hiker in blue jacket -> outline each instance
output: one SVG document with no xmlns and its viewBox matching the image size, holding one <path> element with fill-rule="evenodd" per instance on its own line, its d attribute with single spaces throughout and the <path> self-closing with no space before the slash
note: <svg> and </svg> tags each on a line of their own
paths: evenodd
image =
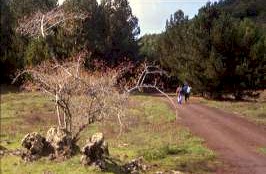
<svg viewBox="0 0 266 174">
<path fill-rule="evenodd" d="M 185 102 L 188 102 L 190 96 L 191 88 L 188 84 L 189 83 L 185 82 L 182 88 L 182 92 L 185 97 Z"/>
</svg>

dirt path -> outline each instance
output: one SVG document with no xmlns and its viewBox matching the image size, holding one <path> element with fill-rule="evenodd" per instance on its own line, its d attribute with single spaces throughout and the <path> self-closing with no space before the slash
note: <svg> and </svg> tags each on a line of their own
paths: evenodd
<svg viewBox="0 0 266 174">
<path fill-rule="evenodd" d="M 181 119 L 179 120 L 182 124 L 190 129 L 192 133 L 204 139 L 208 147 L 213 150 L 217 153 L 219 159 L 225 164 L 223 168 L 217 169 L 216 173 L 221 174 L 266 174 L 266 155 L 263 155 L 256 152 L 259 147 L 266 147 L 266 130 L 250 122 L 231 113 L 226 112 L 213 108 L 208 107 L 200 104 L 194 103 L 189 104 L 185 104 L 178 107 Z"/>
</svg>

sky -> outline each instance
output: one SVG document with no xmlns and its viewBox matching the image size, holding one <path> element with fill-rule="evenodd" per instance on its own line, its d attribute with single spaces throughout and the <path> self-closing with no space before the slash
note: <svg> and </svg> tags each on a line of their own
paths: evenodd
<svg viewBox="0 0 266 174">
<path fill-rule="evenodd" d="M 198 13 L 198 9 L 204 5 L 208 2 L 208 0 L 128 0 L 132 9 L 133 14 L 139 19 L 139 24 L 141 31 L 140 35 L 156 33 L 158 33 L 162 32 L 165 28 L 165 24 L 167 19 L 169 19 L 170 15 L 180 9 L 187 15 L 191 18 L 192 18 Z M 59 3 L 61 3 L 65 0 L 59 0 Z M 214 2 L 216 0 L 210 0 L 209 1 Z M 97 0 L 98 2 L 101 0 Z"/>
</svg>

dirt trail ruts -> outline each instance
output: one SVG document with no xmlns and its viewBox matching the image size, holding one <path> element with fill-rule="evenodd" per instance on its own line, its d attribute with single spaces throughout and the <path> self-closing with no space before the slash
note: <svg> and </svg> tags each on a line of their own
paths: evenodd
<svg viewBox="0 0 266 174">
<path fill-rule="evenodd" d="M 266 147 L 266 129 L 248 121 L 234 114 L 217 109 L 208 107 L 197 103 L 193 103 L 189 104 L 185 104 L 178 106 L 179 112 L 180 118 L 181 116 L 180 122 L 191 130 L 192 133 L 204 139 L 208 147 L 216 152 L 218 159 L 222 161 L 225 165 L 217 169 L 216 173 L 221 174 L 266 174 L 266 155 L 260 154 L 257 151 L 259 147 Z"/>
</svg>

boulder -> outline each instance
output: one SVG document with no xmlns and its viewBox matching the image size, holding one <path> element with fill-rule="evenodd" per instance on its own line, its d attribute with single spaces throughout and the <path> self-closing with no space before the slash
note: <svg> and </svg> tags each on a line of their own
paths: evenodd
<svg viewBox="0 0 266 174">
<path fill-rule="evenodd" d="M 74 152 L 74 143 L 70 132 L 69 132 L 64 129 L 58 128 L 60 127 L 55 128 L 53 127 L 48 130 L 46 137 L 46 141 L 49 143 L 53 150 L 57 159 L 59 157 L 69 158 Z"/>
<path fill-rule="evenodd" d="M 104 137 L 102 133 L 95 133 L 86 143 L 86 145 L 82 148 L 81 153 L 82 151 L 81 163 L 85 165 L 96 165 L 103 169 L 104 167 L 105 169 L 105 159 L 104 161 L 105 156 L 109 156 L 108 144 L 105 142 Z"/>
<path fill-rule="evenodd" d="M 42 154 L 42 152 L 43 152 L 46 145 L 46 143 L 45 138 L 38 133 L 36 132 L 32 132 L 34 133 L 28 133 L 22 140 L 22 146 L 28 150 L 31 154 Z"/>
<path fill-rule="evenodd" d="M 31 161 L 35 160 L 39 158 L 45 154 L 49 148 L 48 149 L 48 144 L 43 136 L 36 132 L 32 132 L 34 133 L 28 133 L 22 140 L 22 146 L 27 150 L 22 153 L 21 154 L 22 158 L 27 161 Z"/>
</svg>

